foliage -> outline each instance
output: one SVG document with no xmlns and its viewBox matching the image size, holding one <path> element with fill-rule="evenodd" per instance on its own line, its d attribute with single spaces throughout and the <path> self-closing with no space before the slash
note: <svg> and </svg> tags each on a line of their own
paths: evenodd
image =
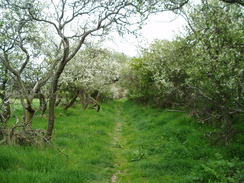
<svg viewBox="0 0 244 183">
<path fill-rule="evenodd" d="M 192 44 L 191 53 L 192 58 L 188 65 L 189 68 L 187 72 L 192 76 L 187 81 L 189 86 L 192 87 L 195 93 L 200 93 L 203 97 L 198 101 L 208 104 L 204 107 L 202 107 L 202 111 L 208 113 L 208 110 L 216 112 L 218 117 L 220 118 L 231 113 L 237 113 L 242 111 L 243 105 L 243 65 L 243 56 L 242 52 L 243 46 L 242 44 L 243 40 L 242 34 L 244 33 L 242 28 L 243 16 L 241 8 L 237 6 L 229 6 L 215 1 L 211 1 L 208 3 L 206 2 L 193 13 L 190 16 L 190 23 L 193 24 L 191 28 L 193 32 L 188 38 Z"/>
<path fill-rule="evenodd" d="M 185 13 L 189 26 L 185 37 L 178 37 L 173 41 L 156 41 L 147 49 L 142 51 L 142 56 L 137 59 L 132 59 L 126 78 L 133 78 L 124 85 L 128 87 L 130 92 L 129 95 L 133 97 L 139 96 L 142 99 L 163 107 L 186 106 L 196 116 L 203 122 L 210 121 L 214 121 L 224 132 L 222 139 L 227 145 L 229 137 L 235 133 L 231 129 L 233 118 L 243 112 L 244 94 L 243 85 L 244 81 L 243 64 L 243 30 L 242 26 L 243 22 L 243 13 L 241 7 L 234 5 L 230 5 L 216 1 L 202 1 L 202 3 L 193 8 L 191 12 Z"/>
<path fill-rule="evenodd" d="M 66 67 L 60 78 L 60 91 L 70 91 L 72 96 L 76 91 L 84 91 L 90 95 L 97 91 L 101 94 L 105 93 L 104 94 L 108 93 L 108 86 L 115 82 L 119 79 L 119 74 L 121 66 L 121 58 L 116 56 L 117 53 L 113 53 L 107 50 L 92 48 L 87 48 L 87 49 L 80 51 L 77 55 Z"/>
<path fill-rule="evenodd" d="M 155 103 L 160 106 L 169 107 L 173 105 L 178 105 L 179 103 L 183 103 L 183 97 L 185 96 L 186 90 L 184 86 L 185 79 L 188 78 L 183 64 L 184 60 L 182 57 L 182 53 L 180 49 L 180 44 L 177 40 L 172 42 L 165 40 L 156 40 L 149 48 L 144 50 L 141 58 L 132 59 L 129 67 L 129 72 L 125 76 L 126 81 L 125 82 L 125 87 L 127 86 L 130 90 L 129 94 L 132 97 L 143 97 L 151 103 Z M 126 78 L 126 76 L 131 75 L 132 79 Z"/>
<path fill-rule="evenodd" d="M 138 58 L 133 58 L 132 57 L 131 62 L 127 67 L 128 68 L 123 68 L 122 73 L 121 71 L 122 77 L 122 86 L 126 87 L 128 89 L 130 98 L 131 97 L 139 97 L 150 96 L 151 87 L 152 81 L 151 76 L 151 72 L 146 68 L 146 64 L 144 63 L 142 59 Z"/>
<path fill-rule="evenodd" d="M 217 159 L 212 159 L 208 162 L 206 164 L 202 165 L 203 170 L 202 177 L 203 180 L 208 180 L 208 182 L 227 182 L 231 183 L 242 182 L 244 177 L 243 176 L 243 167 L 244 165 L 242 161 L 241 161 L 237 158 L 231 159 L 230 161 L 223 158 L 221 154 L 217 153 L 216 152 L 215 157 Z"/>
</svg>

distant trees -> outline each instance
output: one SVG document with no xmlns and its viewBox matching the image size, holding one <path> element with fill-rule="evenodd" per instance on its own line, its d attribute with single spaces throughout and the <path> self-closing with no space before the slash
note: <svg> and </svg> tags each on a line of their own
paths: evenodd
<svg viewBox="0 0 244 183">
<path fill-rule="evenodd" d="M 243 14 L 241 6 L 224 4 L 217 1 L 202 1 L 202 4 L 197 6 L 185 15 L 189 25 L 187 33 L 185 37 L 179 37 L 174 41 L 157 41 L 150 46 L 149 49 L 142 51 L 142 58 L 132 59 L 129 69 L 130 74 L 126 73 L 125 78 L 132 77 L 126 83 L 131 97 L 138 97 L 143 101 L 154 103 L 160 106 L 169 107 L 183 104 L 189 108 L 193 114 L 204 122 L 211 121 L 215 121 L 225 132 L 221 138 L 226 139 L 231 135 L 233 117 L 237 114 L 244 113 L 244 95 L 243 91 L 244 76 L 243 69 L 244 65 L 243 58 Z"/>
<path fill-rule="evenodd" d="M 143 50 L 141 58 L 133 58 L 129 65 L 128 70 L 125 70 L 123 76 L 124 80 L 123 85 L 128 88 L 129 92 L 129 96 L 133 98 L 137 98 L 144 102 L 148 103 L 154 103 L 159 106 L 170 107 L 175 105 L 179 105 L 183 102 L 183 98 L 185 91 L 181 91 L 184 87 L 184 82 L 187 76 L 184 65 L 184 60 L 182 57 L 183 52 L 178 41 L 171 42 L 166 40 L 157 40 L 147 49 Z"/>
<path fill-rule="evenodd" d="M 89 101 L 98 105 L 98 101 L 103 94 L 103 97 L 110 97 L 105 95 L 109 90 L 108 86 L 112 84 L 118 80 L 121 66 L 122 59 L 126 59 L 126 56 L 117 57 L 118 53 L 114 53 L 105 49 L 101 49 L 90 47 L 80 51 L 75 57 L 74 57 L 72 61 L 68 63 L 61 76 L 59 83 L 60 87 L 59 91 L 71 97 L 69 102 L 66 105 L 65 109 L 68 109 L 75 101 L 79 97 L 83 104 L 85 109 Z"/>
</svg>

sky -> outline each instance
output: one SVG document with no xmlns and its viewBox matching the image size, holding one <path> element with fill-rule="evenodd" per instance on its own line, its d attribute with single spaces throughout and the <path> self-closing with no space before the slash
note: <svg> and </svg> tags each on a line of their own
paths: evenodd
<svg viewBox="0 0 244 183">
<path fill-rule="evenodd" d="M 115 33 L 111 35 L 111 39 L 105 43 L 106 47 L 109 49 L 113 49 L 116 51 L 124 53 L 125 55 L 132 56 L 139 56 L 141 47 L 145 48 L 146 47 L 156 39 L 163 39 L 172 40 L 176 34 L 181 34 L 179 33 L 183 31 L 183 27 L 186 23 L 184 19 L 180 16 L 175 15 L 173 12 L 166 11 L 168 12 L 159 13 L 155 15 L 151 15 L 144 26 L 143 25 L 141 31 L 141 35 L 139 38 L 135 38 L 135 36 L 131 35 L 126 35 L 124 38 L 120 37 Z"/>
</svg>

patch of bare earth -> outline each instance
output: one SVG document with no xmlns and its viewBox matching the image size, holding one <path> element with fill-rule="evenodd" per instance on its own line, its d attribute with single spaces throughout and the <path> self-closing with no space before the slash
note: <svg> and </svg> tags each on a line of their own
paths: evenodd
<svg viewBox="0 0 244 183">
<path fill-rule="evenodd" d="M 113 141 L 112 143 L 115 155 L 115 158 L 119 158 L 117 157 L 118 155 L 120 146 L 119 143 L 120 145 L 121 136 L 122 126 L 121 122 L 117 122 L 115 127 L 115 131 L 113 137 Z M 120 170 L 116 171 L 111 177 L 111 183 L 116 183 L 118 180 L 118 175 L 121 174 Z M 119 166 L 118 164 L 114 164 L 114 167 L 118 167 Z M 115 160 L 118 161 L 118 159 Z"/>
</svg>

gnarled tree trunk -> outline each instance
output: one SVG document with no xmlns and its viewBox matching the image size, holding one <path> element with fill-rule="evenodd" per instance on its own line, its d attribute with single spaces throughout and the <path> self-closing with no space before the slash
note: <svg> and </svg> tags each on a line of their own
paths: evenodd
<svg viewBox="0 0 244 183">
<path fill-rule="evenodd" d="M 2 100 L 1 108 L 0 117 L 0 122 L 2 123 L 6 123 L 9 119 L 11 114 L 10 105 L 9 99 L 4 97 L 3 99 L 1 96 Z"/>
<path fill-rule="evenodd" d="M 33 118 L 35 113 L 35 110 L 32 108 L 28 109 L 25 109 L 24 112 L 24 122 L 27 123 L 31 124 Z"/>
<path fill-rule="evenodd" d="M 54 126 L 55 115 L 54 114 L 55 105 L 57 94 L 56 95 L 57 89 L 58 79 L 60 75 L 55 74 L 54 78 L 52 82 L 50 90 L 49 103 L 49 111 L 48 122 L 48 126 L 46 134 L 46 136 L 48 139 L 49 141 L 51 138 Z"/>
<path fill-rule="evenodd" d="M 41 115 L 45 115 L 44 114 L 47 108 L 47 102 L 45 96 L 46 95 L 43 95 L 40 91 L 39 93 L 38 97 L 39 95 L 39 99 L 40 105 Z"/>
<path fill-rule="evenodd" d="M 68 104 L 67 103 L 64 109 L 65 110 L 66 110 L 74 104 L 76 100 L 79 95 L 79 93 L 81 92 L 77 91 L 72 98 Z"/>
<path fill-rule="evenodd" d="M 4 74 L 3 76 L 4 78 L 1 84 L 0 90 L 3 91 L 0 94 L 1 101 L 0 108 L 0 122 L 2 123 L 6 123 L 10 117 L 11 113 L 10 106 L 10 100 L 6 95 L 6 85 L 8 80 L 7 73 L 8 75 L 8 71 L 6 67 L 4 70 Z"/>
</svg>

